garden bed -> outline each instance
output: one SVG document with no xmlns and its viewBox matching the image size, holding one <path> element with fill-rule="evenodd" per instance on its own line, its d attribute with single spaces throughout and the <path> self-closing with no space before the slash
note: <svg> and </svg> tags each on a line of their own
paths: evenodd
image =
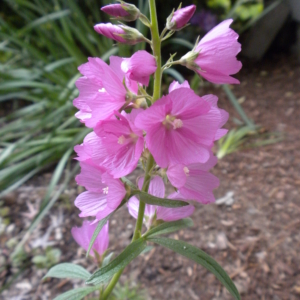
<svg viewBox="0 0 300 300">
<path fill-rule="evenodd" d="M 246 63 L 238 77 L 242 85 L 232 87 L 237 98 L 244 99 L 243 106 L 249 116 L 266 132 L 280 132 L 284 138 L 282 142 L 262 147 L 255 147 L 230 154 L 219 161 L 213 172 L 220 180 L 220 186 L 215 193 L 217 199 L 223 197 L 230 191 L 233 195 L 231 201 L 221 205 L 212 204 L 205 206 L 198 204 L 192 218 L 195 224 L 193 228 L 173 234 L 172 238 L 180 238 L 206 251 L 222 265 L 237 285 L 243 300 L 268 299 L 276 300 L 283 299 L 295 300 L 300 298 L 300 258 L 298 252 L 300 245 L 300 172 L 300 141 L 299 136 L 300 114 L 300 66 L 296 59 L 281 55 L 267 59 L 262 63 Z M 38 269 L 31 261 L 34 256 L 45 253 L 45 247 L 58 248 L 61 252 L 60 261 L 72 262 L 87 266 L 91 273 L 97 267 L 90 261 L 85 259 L 85 252 L 77 246 L 70 233 L 71 226 L 80 225 L 79 211 L 72 205 L 79 190 L 74 181 L 25 244 L 23 262 L 13 261 L 9 258 L 13 247 L 20 239 L 30 224 L 38 206 L 45 193 L 51 174 L 45 173 L 36 177 L 14 192 L 6 196 L 1 207 L 5 220 L 9 223 L 0 237 L 0 265 L 5 267 L 0 269 L 0 286 L 8 285 L 0 295 L 0 299 L 50 299 L 66 290 L 81 286 L 81 281 L 48 279 L 42 282 L 42 277 L 47 273 L 46 268 Z M 127 280 L 146 289 L 149 299 L 232 299 L 222 287 L 213 275 L 201 267 L 163 248 L 157 247 L 142 255 L 126 268 L 121 278 L 122 283 Z M 130 243 L 134 226 L 134 220 L 124 207 L 111 217 L 110 226 L 110 249 L 117 253 Z M 231 120 L 233 116 L 238 117 L 221 88 L 209 86 L 200 91 L 200 95 L 213 93 L 219 96 L 219 107 L 226 109 L 230 114 Z M 226 127 L 231 128 L 235 125 L 230 121 Z"/>
</svg>

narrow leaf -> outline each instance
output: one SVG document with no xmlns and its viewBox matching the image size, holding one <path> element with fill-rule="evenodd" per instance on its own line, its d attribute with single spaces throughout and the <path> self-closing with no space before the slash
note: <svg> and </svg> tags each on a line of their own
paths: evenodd
<svg viewBox="0 0 300 300">
<path fill-rule="evenodd" d="M 94 273 L 86 282 L 86 284 L 99 284 L 106 281 L 121 269 L 122 269 L 126 266 L 135 258 L 144 251 L 147 246 L 147 245 L 146 241 L 142 238 L 140 238 L 128 245 L 121 254 L 117 257 L 110 263 L 106 266 L 101 268 Z"/>
<path fill-rule="evenodd" d="M 172 200 L 163 198 L 159 198 L 151 195 L 145 192 L 137 190 L 133 191 L 133 194 L 138 195 L 140 200 L 141 201 L 148 204 L 160 206 L 173 208 L 185 206 L 189 205 L 189 204 L 183 201 L 177 200 Z"/>
<path fill-rule="evenodd" d="M 192 219 L 188 218 L 184 219 L 183 219 L 176 221 L 170 222 L 166 222 L 159 225 L 155 227 L 150 230 L 145 234 L 144 235 L 145 238 L 152 237 L 158 235 L 170 233 L 178 230 L 193 226 L 193 222 Z"/>
<path fill-rule="evenodd" d="M 234 284 L 228 275 L 218 263 L 211 257 L 203 251 L 185 242 L 166 238 L 159 237 L 159 238 L 151 237 L 146 240 L 156 243 L 182 255 L 192 260 L 201 265 L 207 269 L 215 275 L 219 280 L 227 289 L 236 300 L 240 300 L 241 299 L 238 291 Z"/>
<path fill-rule="evenodd" d="M 51 277 L 58 278 L 76 278 L 83 279 L 85 280 L 91 276 L 90 272 L 89 272 L 81 266 L 75 264 L 69 263 L 63 263 L 56 265 L 50 269 L 44 277 L 45 278 Z"/>
<path fill-rule="evenodd" d="M 107 256 L 106 255 L 102 262 L 102 267 L 104 267 L 108 265 L 112 258 L 114 254 L 114 252 L 109 253 Z"/>
<path fill-rule="evenodd" d="M 53 300 L 80 300 L 82 299 L 89 294 L 101 288 L 99 286 L 95 286 L 93 287 L 83 287 L 71 290 L 68 291 L 54 298 Z"/>
</svg>

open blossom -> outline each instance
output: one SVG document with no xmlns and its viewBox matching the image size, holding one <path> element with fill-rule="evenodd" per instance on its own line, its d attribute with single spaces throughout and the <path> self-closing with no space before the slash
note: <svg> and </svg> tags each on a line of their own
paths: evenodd
<svg viewBox="0 0 300 300">
<path fill-rule="evenodd" d="M 75 177 L 78 184 L 84 186 L 87 190 L 78 196 L 75 201 L 75 206 L 81 210 L 80 217 L 85 217 L 92 216 L 96 217 L 96 220 L 101 220 L 117 208 L 125 196 L 126 192 L 124 185 L 120 180 L 114 179 L 111 175 L 107 174 L 103 168 L 98 167 L 94 165 L 89 161 L 81 161 L 80 165 L 81 167 L 81 173 Z"/>
<path fill-rule="evenodd" d="M 151 74 L 153 74 L 156 70 L 157 66 L 155 58 L 150 54 L 146 51 L 142 50 L 138 51 L 132 55 L 132 57 L 123 59 L 121 66 L 122 71 L 131 79 L 141 83 L 144 85 L 148 86 L 149 82 L 149 78 Z"/>
<path fill-rule="evenodd" d="M 141 110 L 132 110 L 132 112 L 127 114 L 123 111 L 122 113 L 115 112 L 114 116 L 108 120 L 100 121 L 94 129 L 95 131 L 88 134 L 81 145 L 77 145 L 74 149 L 79 157 L 75 158 L 80 161 L 88 161 L 95 165 L 100 166 L 106 170 L 111 175 L 116 178 L 119 178 L 127 175 L 135 169 L 144 148 L 143 131 L 135 127 L 134 123 L 135 117 L 139 114 Z"/>
<path fill-rule="evenodd" d="M 90 242 L 94 232 L 98 224 L 86 220 L 84 221 L 83 222 L 82 227 L 73 227 L 71 231 L 72 235 L 75 240 L 81 247 L 87 251 Z M 95 257 L 95 253 L 93 252 L 97 252 L 101 257 L 106 250 L 107 250 L 109 243 L 109 225 L 108 220 L 107 222 L 103 227 L 97 236 L 92 247 L 92 251 L 90 253 L 91 256 Z"/>
<path fill-rule="evenodd" d="M 205 204 L 210 203 L 215 201 L 212 191 L 219 186 L 219 182 L 218 178 L 208 172 L 217 162 L 217 158 L 210 152 L 210 157 L 208 161 L 202 164 L 198 163 L 186 165 L 180 164 L 174 165 L 170 165 L 167 171 L 168 178 L 173 186 L 177 188 L 179 193 L 187 200 L 194 200 L 201 203 Z"/>
<path fill-rule="evenodd" d="M 192 17 L 196 9 L 196 7 L 195 5 L 192 5 L 176 10 L 173 15 L 170 16 L 167 20 L 166 28 L 169 30 L 179 30 L 185 26 Z"/>
<path fill-rule="evenodd" d="M 127 175 L 133 171 L 136 167 L 144 147 L 144 139 L 142 130 L 135 127 L 134 123 L 135 117 L 139 114 L 140 110 L 132 110 L 132 112 L 127 114 L 123 111 L 122 114 L 115 112 L 115 117 L 99 122 L 94 129 L 98 137 L 98 143 L 94 144 L 92 154 L 92 160 L 104 167 L 112 175 L 116 178 L 119 178 Z"/>
<path fill-rule="evenodd" d="M 114 25 L 110 23 L 100 23 L 94 26 L 94 30 L 98 33 L 103 35 L 118 42 L 132 45 L 136 44 L 145 40 L 145 38 L 137 29 L 124 25 Z"/>
<path fill-rule="evenodd" d="M 144 221 L 145 225 L 149 228 L 156 220 L 162 220 L 167 222 L 174 221 L 190 216 L 194 212 L 194 207 L 191 205 L 175 208 L 169 208 L 160 206 L 150 205 L 146 204 L 145 209 L 144 217 Z M 152 195 L 160 198 L 164 198 L 165 194 L 165 188 L 164 183 L 162 177 L 156 176 L 151 179 L 149 187 L 148 193 Z M 130 214 L 135 218 L 137 218 L 139 205 L 139 200 L 134 196 L 129 199 L 127 206 Z M 174 193 L 167 198 L 179 200 L 183 199 L 178 193 Z M 141 177 L 138 182 L 139 189 L 142 189 L 144 178 L 145 177 Z"/>
<path fill-rule="evenodd" d="M 211 110 L 215 110 L 219 112 L 217 112 L 220 116 L 220 121 L 218 127 L 219 128 L 216 133 L 214 140 L 217 140 L 224 136 L 228 131 L 227 129 L 221 128 L 224 126 L 228 119 L 229 115 L 225 110 L 221 109 L 219 109 L 217 105 L 218 99 L 218 97 L 214 95 L 210 94 L 202 96 L 202 99 L 211 104 Z M 180 84 L 179 82 L 175 81 L 172 82 L 169 87 L 169 92 L 170 94 L 173 90 L 185 87 L 186 88 L 190 88 L 189 82 L 185 80 L 184 82 Z"/>
<path fill-rule="evenodd" d="M 212 105 L 197 95 L 189 88 L 177 88 L 167 95 L 158 100 L 149 108 L 138 115 L 135 121 L 135 125 L 139 128 L 145 130 L 147 134 L 145 139 L 147 147 L 160 167 L 165 168 L 172 164 L 178 164 L 205 163 L 209 158 L 209 149 L 211 148 L 221 121 L 221 115 L 220 110 L 212 109 Z"/>
<path fill-rule="evenodd" d="M 107 5 L 101 8 L 102 11 L 114 17 L 119 20 L 128 21 L 133 21 L 139 18 L 140 14 L 140 12 L 138 8 L 134 5 L 123 2 L 120 4 L 113 4 Z"/>
<path fill-rule="evenodd" d="M 239 84 L 238 80 L 230 76 L 231 75 L 236 73 L 240 70 L 242 66 L 241 62 L 237 60 L 236 56 L 241 50 L 241 45 L 237 42 L 238 34 L 228 26 L 234 21 L 231 18 L 222 22 L 207 33 L 200 41 L 193 50 L 189 52 L 181 58 L 182 64 L 198 73 L 201 76 L 211 82 L 219 84 Z"/>
<path fill-rule="evenodd" d="M 127 76 L 121 71 L 120 66 L 123 58 L 115 57 L 110 57 L 111 64 L 109 67 L 105 62 L 99 58 L 89 58 L 89 61 L 78 68 L 80 72 L 83 76 L 76 81 L 76 85 L 79 90 L 79 95 L 73 102 L 74 106 L 81 110 L 75 115 L 84 122 L 87 127 L 93 127 L 100 121 L 108 118 L 113 115 L 114 111 L 118 110 L 122 107 L 130 104 L 130 99 L 128 99 L 128 94 L 123 84 L 123 78 Z M 133 81 L 128 84 L 129 89 L 136 93 L 138 88 L 137 83 Z"/>
</svg>

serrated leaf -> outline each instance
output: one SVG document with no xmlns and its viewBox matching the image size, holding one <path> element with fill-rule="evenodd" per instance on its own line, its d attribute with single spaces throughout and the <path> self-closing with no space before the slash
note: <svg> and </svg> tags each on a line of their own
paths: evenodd
<svg viewBox="0 0 300 300">
<path fill-rule="evenodd" d="M 173 200 L 162 198 L 156 197 L 149 194 L 145 192 L 137 190 L 136 191 L 135 189 L 134 194 L 139 196 L 140 201 L 141 201 L 147 204 L 160 206 L 173 208 L 186 206 L 189 205 L 188 203 L 180 200 Z"/>
<path fill-rule="evenodd" d="M 61 263 L 51 268 L 48 272 L 44 277 L 45 278 L 51 277 L 58 278 L 76 278 L 83 279 L 85 280 L 91 276 L 91 273 L 89 272 L 81 266 L 75 264 L 69 263 Z"/>
<path fill-rule="evenodd" d="M 193 222 L 192 219 L 188 218 L 184 219 L 183 219 L 176 221 L 170 222 L 166 222 L 159 225 L 151 229 L 147 232 L 144 235 L 145 238 L 152 237 L 158 235 L 170 233 L 178 230 L 183 229 L 187 227 L 191 227 L 193 226 Z"/>
<path fill-rule="evenodd" d="M 207 269 L 215 275 L 218 279 L 227 289 L 236 300 L 241 300 L 239 293 L 237 289 L 232 281 L 228 275 L 220 265 L 211 257 L 203 251 L 185 242 L 162 237 L 156 238 L 158 237 L 151 237 L 146 240 L 156 243 L 182 255 L 192 260 L 201 265 Z"/>
<path fill-rule="evenodd" d="M 106 266 L 103 267 L 96 271 L 86 282 L 86 284 L 99 284 L 106 281 L 121 269 L 122 269 L 126 266 L 135 258 L 144 251 L 147 246 L 145 239 L 141 238 L 140 238 L 130 244 L 124 249 L 122 253 Z"/>
<path fill-rule="evenodd" d="M 93 286 L 95 287 L 83 287 L 71 290 L 68 291 L 54 298 L 53 300 L 80 300 L 82 299 L 89 294 L 101 288 L 97 286 Z"/>
</svg>

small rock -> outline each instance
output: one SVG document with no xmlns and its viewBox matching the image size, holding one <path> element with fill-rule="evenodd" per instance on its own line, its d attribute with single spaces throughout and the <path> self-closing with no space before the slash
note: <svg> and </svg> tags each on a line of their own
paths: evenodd
<svg viewBox="0 0 300 300">
<path fill-rule="evenodd" d="M 228 191 L 224 197 L 217 199 L 215 203 L 218 205 L 220 205 L 224 204 L 228 206 L 231 206 L 234 202 L 233 195 L 234 197 L 234 192 L 232 191 Z"/>
<path fill-rule="evenodd" d="M 30 281 L 23 281 L 21 282 L 20 282 L 16 284 L 16 288 L 20 289 L 21 290 L 26 290 L 27 292 L 31 290 L 32 289 L 32 285 L 28 282 Z"/>
<path fill-rule="evenodd" d="M 224 250 L 228 247 L 227 246 L 228 241 L 226 236 L 225 233 L 222 232 L 218 234 L 216 238 L 216 247 L 220 250 Z"/>
<path fill-rule="evenodd" d="M 190 278 L 193 274 L 193 271 L 191 267 L 188 267 L 187 269 L 187 273 Z"/>
</svg>

